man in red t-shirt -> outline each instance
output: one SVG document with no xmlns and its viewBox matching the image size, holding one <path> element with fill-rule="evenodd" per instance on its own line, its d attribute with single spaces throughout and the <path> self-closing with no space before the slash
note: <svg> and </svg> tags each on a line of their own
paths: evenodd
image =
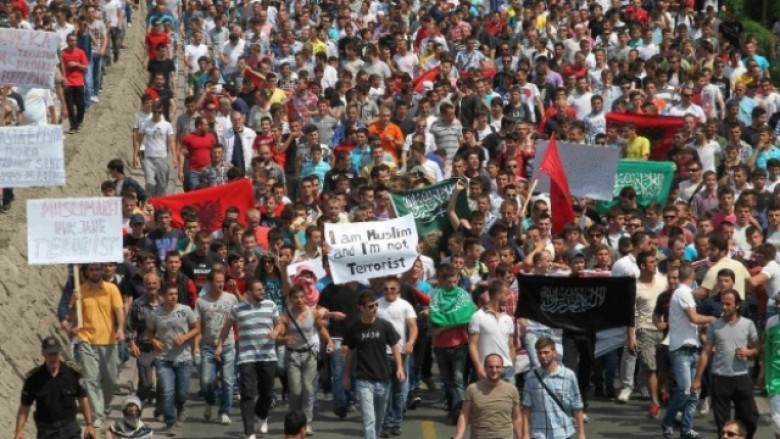
<svg viewBox="0 0 780 439">
<path fill-rule="evenodd" d="M 156 58 L 159 44 L 164 44 L 168 45 L 171 43 L 168 34 L 164 32 L 163 26 L 159 19 L 155 19 L 152 23 L 152 30 L 145 36 L 145 46 L 149 61 Z"/>
<path fill-rule="evenodd" d="M 209 130 L 209 122 L 201 116 L 195 117 L 195 131 L 187 134 L 182 140 L 182 146 L 180 151 L 181 157 L 179 161 L 179 180 L 183 182 L 187 191 L 196 189 L 207 184 L 203 170 L 211 164 L 211 150 L 217 142 L 216 136 Z"/>
<path fill-rule="evenodd" d="M 85 81 L 85 73 L 88 67 L 88 59 L 86 53 L 77 46 L 77 37 L 75 33 L 72 33 L 67 36 L 67 46 L 62 52 L 63 80 L 65 87 L 65 98 L 68 111 L 68 115 L 70 126 L 70 133 L 74 133 L 79 131 L 84 119 L 85 107 L 84 89 Z"/>
</svg>

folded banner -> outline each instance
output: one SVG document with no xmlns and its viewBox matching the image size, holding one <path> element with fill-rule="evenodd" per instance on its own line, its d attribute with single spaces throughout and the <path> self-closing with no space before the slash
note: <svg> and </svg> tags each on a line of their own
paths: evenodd
<svg viewBox="0 0 780 439">
<path fill-rule="evenodd" d="M 399 217 L 411 214 L 414 218 L 419 235 L 426 235 L 434 231 L 443 229 L 448 224 L 447 207 L 458 178 L 451 178 L 430 186 L 403 192 L 391 193 L 391 200 Z M 470 212 L 465 191 L 459 195 L 456 207 L 456 211 L 460 217 L 466 217 Z"/>
<path fill-rule="evenodd" d="M 404 273 L 410 269 L 418 255 L 417 251 L 418 233 L 412 215 L 408 215 L 387 221 L 365 222 L 337 224 L 325 223 L 325 241 L 329 247 L 328 258 L 333 283 L 340 284 L 351 281 L 364 281 L 373 278 Z"/>
<path fill-rule="evenodd" d="M 683 124 L 683 118 L 675 116 L 665 116 L 632 114 L 611 112 L 606 115 L 608 127 L 616 125 L 619 126 L 631 122 L 635 124 L 637 131 L 640 136 L 646 137 L 650 141 L 651 149 L 650 159 L 655 160 L 664 160 L 671 146 L 673 135 Z"/>
<path fill-rule="evenodd" d="M 15 187 L 61 186 L 66 185 L 62 126 L 56 125 L 40 125 L 36 126 L 6 127 L 0 128 L 0 187 L 10 188 Z"/>
<path fill-rule="evenodd" d="M 618 197 L 620 191 L 627 186 L 633 187 L 637 194 L 637 202 L 640 206 L 645 207 L 652 202 L 657 202 L 665 206 L 674 178 L 674 163 L 669 161 L 658 162 L 652 161 L 621 160 L 618 165 L 614 188 L 612 201 L 597 203 L 598 212 L 603 213 L 610 208 L 620 204 Z"/>
<path fill-rule="evenodd" d="M 237 181 L 217 186 L 168 196 L 149 199 L 155 209 L 167 207 L 171 210 L 173 226 L 179 228 L 183 226 L 181 211 L 184 206 L 189 206 L 195 210 L 200 223 L 201 230 L 212 232 L 220 228 L 225 217 L 225 212 L 228 207 L 233 206 L 239 209 L 240 213 L 238 220 L 243 224 L 246 211 L 254 206 L 254 201 L 252 185 L 249 179 L 244 178 Z"/>
<path fill-rule="evenodd" d="M 616 177 L 616 172 L 621 153 L 619 149 L 593 145 L 581 144 L 575 144 L 557 141 L 557 146 L 561 162 L 566 173 L 571 195 L 578 197 L 586 197 L 596 200 L 611 200 Z M 546 154 L 548 142 L 540 139 L 536 144 L 536 161 L 537 167 L 533 177 L 539 179 L 537 191 L 549 193 L 550 189 L 550 178 L 539 172 L 540 161 Z"/>
<path fill-rule="evenodd" d="M 0 83 L 21 86 L 50 89 L 54 89 L 54 78 L 59 60 L 57 53 L 60 40 L 57 33 L 41 31 L 10 29 L 0 29 Z"/>
<path fill-rule="evenodd" d="M 516 313 L 516 317 L 527 318 L 551 327 L 581 332 L 593 333 L 607 329 L 633 325 L 636 279 L 627 277 L 566 277 L 530 276 L 520 275 L 518 279 L 518 288 L 521 295 Z"/>
</svg>

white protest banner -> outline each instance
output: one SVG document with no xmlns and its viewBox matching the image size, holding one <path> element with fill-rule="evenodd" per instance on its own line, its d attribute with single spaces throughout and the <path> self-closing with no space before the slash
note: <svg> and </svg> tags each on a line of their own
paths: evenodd
<svg viewBox="0 0 780 439">
<path fill-rule="evenodd" d="M 0 83 L 18 86 L 53 89 L 55 70 L 59 61 L 57 54 L 60 42 L 57 33 L 41 31 L 10 29 L 2 28 L 0 32 Z"/>
<path fill-rule="evenodd" d="M 39 264 L 92 263 L 119 262 L 123 261 L 122 214 L 120 197 L 104 198 L 84 198 L 28 200 L 27 205 L 28 235 L 28 263 L 32 265 Z"/>
<path fill-rule="evenodd" d="M 325 277 L 326 273 L 322 263 L 322 258 L 317 258 L 291 264 L 287 266 L 287 274 L 289 278 L 291 278 L 296 275 L 299 269 L 306 269 L 310 270 L 314 274 L 316 279 L 318 280 Z"/>
<path fill-rule="evenodd" d="M 407 215 L 402 217 L 386 221 L 366 222 L 339 224 L 325 223 L 325 239 L 330 249 L 328 255 L 331 274 L 335 285 L 351 281 L 364 281 L 373 278 L 403 273 L 409 270 L 418 256 L 416 248 L 418 241 L 418 235 L 413 215 Z"/>
<path fill-rule="evenodd" d="M 578 197 L 586 197 L 596 200 L 612 200 L 620 153 L 620 149 L 581 144 L 575 144 L 558 141 L 557 146 L 562 164 L 565 170 L 570 189 L 572 195 Z M 547 141 L 536 141 L 536 162 L 537 168 L 534 172 L 534 178 L 539 178 L 537 190 L 545 193 L 549 193 L 549 178 L 545 175 L 540 176 L 538 166 L 547 149 Z"/>
<path fill-rule="evenodd" d="M 0 187 L 65 186 L 65 170 L 62 127 L 58 125 L 42 125 L 38 126 L 6 127 L 0 128 Z"/>
</svg>

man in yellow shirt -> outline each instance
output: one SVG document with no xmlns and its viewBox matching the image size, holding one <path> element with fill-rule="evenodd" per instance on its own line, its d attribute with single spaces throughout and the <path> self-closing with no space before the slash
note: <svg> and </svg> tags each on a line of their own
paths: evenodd
<svg viewBox="0 0 780 439">
<path fill-rule="evenodd" d="M 274 73 L 269 73 L 266 78 L 268 86 L 266 90 L 266 96 L 268 97 L 268 101 L 271 105 L 276 104 L 283 104 L 287 99 L 287 95 L 285 91 L 277 87 L 278 83 L 278 79 Z"/>
<path fill-rule="evenodd" d="M 633 123 L 627 123 L 624 127 L 626 141 L 625 152 L 625 158 L 631 160 L 648 160 L 650 155 L 650 143 L 648 139 L 637 134 L 635 124 Z"/>
<path fill-rule="evenodd" d="M 81 285 L 80 292 L 82 300 L 82 319 L 81 326 L 71 323 L 70 334 L 78 337 L 77 356 L 82 375 L 85 381 L 88 397 L 94 416 L 94 426 L 99 429 L 103 423 L 112 398 L 117 388 L 118 374 L 118 343 L 124 340 L 125 313 L 122 297 L 117 286 L 112 283 L 104 281 L 103 274 L 105 267 L 101 264 L 93 263 L 85 266 L 86 281 Z M 74 295 L 70 303 L 71 317 L 70 322 L 75 322 L 76 304 Z"/>
</svg>

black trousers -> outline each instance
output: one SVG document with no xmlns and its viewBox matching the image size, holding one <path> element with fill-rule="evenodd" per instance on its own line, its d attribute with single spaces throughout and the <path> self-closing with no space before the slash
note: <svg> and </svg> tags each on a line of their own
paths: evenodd
<svg viewBox="0 0 780 439">
<path fill-rule="evenodd" d="M 255 434 L 255 416 L 261 419 L 267 419 L 270 409 L 273 397 L 274 379 L 276 375 L 277 361 L 265 361 L 261 362 L 244 363 L 239 365 L 239 372 L 240 392 L 241 396 L 240 405 L 240 410 L 244 428 L 244 433 L 247 435 Z"/>
<path fill-rule="evenodd" d="M 77 421 L 75 419 L 71 421 L 65 421 L 53 423 L 40 423 L 36 422 L 37 435 L 36 436 L 37 439 L 82 439 L 81 429 Z"/>
<path fill-rule="evenodd" d="M 2 191 L 2 204 L 4 205 L 8 205 L 14 201 L 15 197 L 14 198 L 14 193 L 12 188 L 3 188 Z"/>
<path fill-rule="evenodd" d="M 753 382 L 748 374 L 737 376 L 725 376 L 712 374 L 711 378 L 710 395 L 711 407 L 713 411 L 715 422 L 718 428 L 718 437 L 721 437 L 721 429 L 726 422 L 731 419 L 730 414 L 731 403 L 733 402 L 735 409 L 734 417 L 745 425 L 747 432 L 747 439 L 752 439 L 757 429 L 757 423 L 759 415 L 753 394 Z"/>
<path fill-rule="evenodd" d="M 578 381 L 578 385 L 583 403 L 585 408 L 587 408 L 590 388 L 590 382 L 595 362 L 595 334 L 578 333 L 564 330 L 562 338 L 562 343 L 564 352 L 563 357 L 563 362 L 564 366 L 576 372 Z"/>
<path fill-rule="evenodd" d="M 80 127 L 84 120 L 85 108 L 84 100 L 85 96 L 84 86 L 67 86 L 64 93 L 68 112 L 68 116 L 71 130 L 74 130 Z"/>
</svg>

